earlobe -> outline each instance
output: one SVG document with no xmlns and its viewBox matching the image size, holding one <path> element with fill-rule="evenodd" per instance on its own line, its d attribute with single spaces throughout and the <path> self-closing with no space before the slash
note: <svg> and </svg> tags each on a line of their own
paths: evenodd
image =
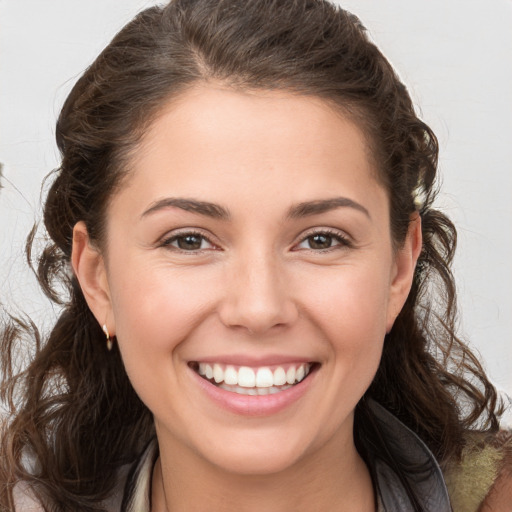
<svg viewBox="0 0 512 512">
<path fill-rule="evenodd" d="M 395 262 L 390 291 L 390 298 L 388 306 L 388 314 L 386 330 L 389 333 L 397 316 L 400 312 L 407 299 L 413 282 L 416 265 L 422 249 L 422 239 L 421 218 L 419 214 L 415 213 L 411 218 L 409 225 L 408 232 L 403 247 L 398 250 L 395 257 Z"/>
<path fill-rule="evenodd" d="M 99 249 L 92 244 L 85 223 L 81 221 L 74 226 L 73 233 L 73 241 L 71 262 L 75 275 L 78 280 L 83 293 L 89 307 L 100 325 L 107 322 L 109 326 L 113 323 L 111 302 L 104 259 Z"/>
</svg>

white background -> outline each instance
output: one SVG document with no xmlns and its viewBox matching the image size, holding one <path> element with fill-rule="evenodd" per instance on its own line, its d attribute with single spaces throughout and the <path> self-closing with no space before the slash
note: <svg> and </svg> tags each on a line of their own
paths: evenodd
<svg viewBox="0 0 512 512">
<path fill-rule="evenodd" d="M 512 36 L 512 0 L 453 0 L 348 0 L 341 5 L 360 17 L 383 52 L 391 61 L 409 88 L 424 120 L 433 127 L 440 140 L 443 192 L 438 203 L 458 225 L 460 239 L 455 268 L 460 294 L 461 332 L 480 353 L 492 379 L 499 388 L 512 395 Z M 23 250 L 24 239 L 40 210 L 40 188 L 43 177 L 59 163 L 54 141 L 54 124 L 63 100 L 78 77 L 113 36 L 136 12 L 157 2 L 145 0 L 0 0 L 0 161 L 4 166 L 3 188 L 0 192 L 0 300 L 14 310 L 16 306 L 31 314 L 39 323 L 50 326 L 55 314 L 39 292 L 24 263 Z"/>
</svg>

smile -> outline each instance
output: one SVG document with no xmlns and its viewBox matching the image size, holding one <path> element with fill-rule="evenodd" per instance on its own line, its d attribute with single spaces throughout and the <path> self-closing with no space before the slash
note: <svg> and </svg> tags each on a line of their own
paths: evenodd
<svg viewBox="0 0 512 512">
<path fill-rule="evenodd" d="M 291 388 L 305 379 L 313 367 L 313 363 L 303 363 L 292 365 L 270 367 L 266 366 L 255 368 L 244 366 L 225 365 L 220 363 L 207 363 L 197 362 L 190 365 L 199 375 L 218 387 L 237 394 L 254 396 L 276 394 Z"/>
</svg>

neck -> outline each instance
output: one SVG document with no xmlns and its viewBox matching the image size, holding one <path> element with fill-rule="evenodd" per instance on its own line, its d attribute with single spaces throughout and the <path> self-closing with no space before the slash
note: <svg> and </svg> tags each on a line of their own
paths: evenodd
<svg viewBox="0 0 512 512">
<path fill-rule="evenodd" d="M 236 510 L 243 512 L 282 512 L 293 510 L 297 512 L 335 510 L 339 512 L 352 511 L 375 512 L 375 500 L 371 478 L 368 469 L 356 450 L 353 441 L 348 445 L 340 446 L 330 442 L 313 455 L 304 457 L 291 467 L 278 473 L 259 475 L 242 475 L 227 471 L 198 459 L 196 455 L 186 456 L 175 446 L 168 450 L 169 446 L 160 443 L 160 456 L 155 466 L 152 484 L 152 512 L 184 512 L 210 510 L 225 512 Z"/>
</svg>

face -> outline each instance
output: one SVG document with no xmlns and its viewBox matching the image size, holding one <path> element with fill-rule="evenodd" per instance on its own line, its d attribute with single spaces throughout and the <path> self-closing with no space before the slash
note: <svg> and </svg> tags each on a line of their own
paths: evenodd
<svg viewBox="0 0 512 512">
<path fill-rule="evenodd" d="M 353 449 L 352 425 L 354 409 L 378 369 L 384 337 L 406 298 L 414 264 L 413 249 L 394 253 L 390 236 L 388 196 L 376 179 L 364 137 L 354 124 L 320 100 L 281 92 L 236 92 L 218 87 L 197 87 L 167 106 L 151 126 L 131 161 L 131 175 L 109 205 L 105 253 L 88 267 L 85 251 L 95 252 L 86 244 L 80 257 L 80 227 L 76 232 L 75 268 L 93 313 L 115 334 L 129 378 L 138 394 L 154 415 L 160 445 L 195 460 L 240 473 L 278 472 L 333 448 Z"/>
</svg>

